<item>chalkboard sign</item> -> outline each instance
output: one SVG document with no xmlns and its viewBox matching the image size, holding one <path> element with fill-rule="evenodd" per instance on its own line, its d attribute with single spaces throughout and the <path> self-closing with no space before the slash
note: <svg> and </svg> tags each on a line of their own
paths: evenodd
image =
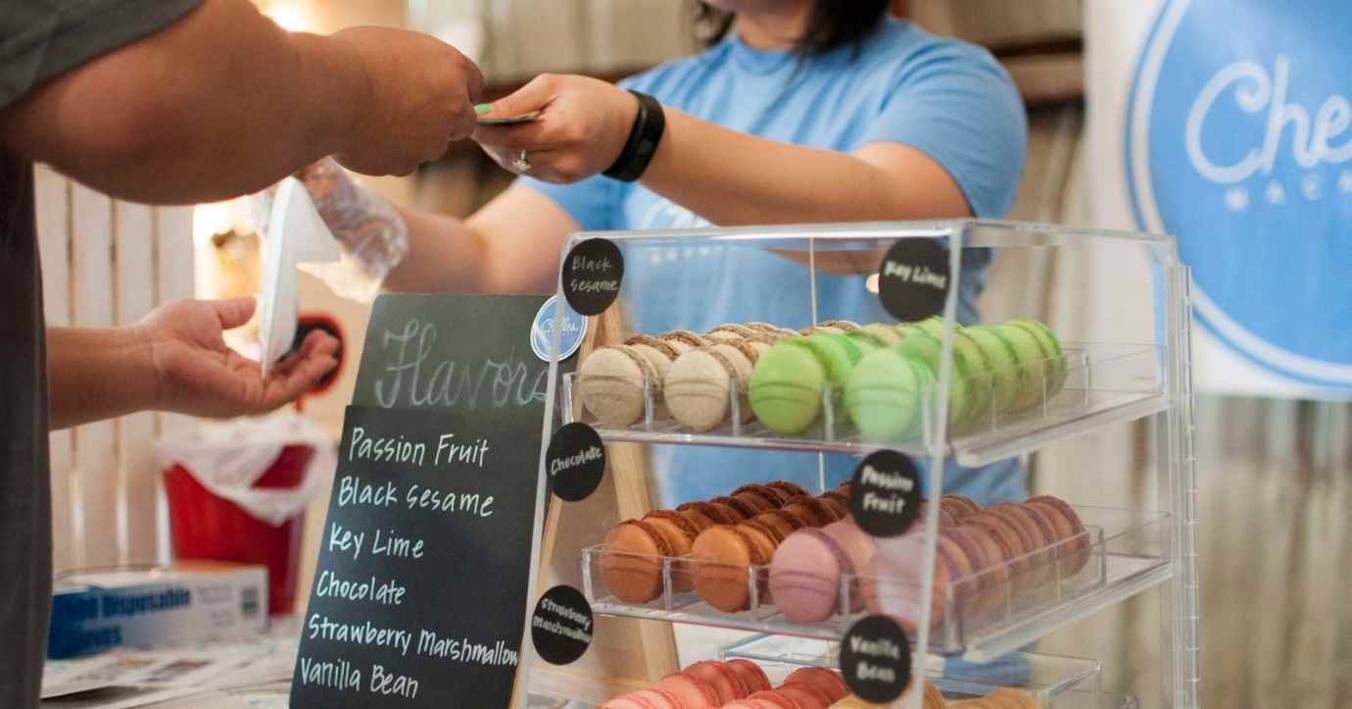
<svg viewBox="0 0 1352 709">
<path fill-rule="evenodd" d="M 518 296 L 382 296 L 374 305 L 352 407 L 348 408 L 314 583 L 303 625 L 291 696 L 292 707 L 430 707 L 487 709 L 508 706 L 521 659 L 534 555 L 544 498 L 538 475 L 549 365 L 533 355 L 529 341 L 532 321 L 545 298 Z"/>
</svg>

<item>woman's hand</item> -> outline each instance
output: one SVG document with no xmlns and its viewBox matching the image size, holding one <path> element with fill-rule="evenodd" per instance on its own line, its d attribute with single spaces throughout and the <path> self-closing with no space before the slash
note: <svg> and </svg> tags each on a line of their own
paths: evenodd
<svg viewBox="0 0 1352 709">
<path fill-rule="evenodd" d="M 276 408 L 296 398 L 315 385 L 336 363 L 337 340 L 324 333 L 315 331 L 306 338 L 299 351 L 288 356 L 263 379 L 258 362 L 247 359 L 228 347 L 222 337 L 224 331 L 243 325 L 250 319 L 255 308 L 252 297 L 222 301 L 179 301 L 156 308 L 131 329 L 146 353 L 154 375 L 156 408 L 208 417 L 225 417 L 262 413 Z"/>
<path fill-rule="evenodd" d="M 473 136 L 499 165 L 514 172 L 523 172 L 515 165 L 523 151 L 531 169 L 524 173 L 549 182 L 568 184 L 605 171 L 616 161 L 628 139 L 638 110 L 638 100 L 628 92 L 604 81 L 581 76 L 542 74 L 514 93 L 495 102 L 486 117 L 509 117 L 540 110 L 541 118 L 537 121 L 513 125 L 480 126 Z"/>
</svg>

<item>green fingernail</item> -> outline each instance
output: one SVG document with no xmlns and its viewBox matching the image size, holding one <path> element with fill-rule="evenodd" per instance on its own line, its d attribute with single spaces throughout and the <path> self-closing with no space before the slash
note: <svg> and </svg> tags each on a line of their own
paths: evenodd
<svg viewBox="0 0 1352 709">
<path fill-rule="evenodd" d="M 482 104 L 478 104 L 474 106 L 475 112 L 480 115 L 490 113 L 492 110 L 492 105 L 488 103 L 484 103 Z"/>
</svg>

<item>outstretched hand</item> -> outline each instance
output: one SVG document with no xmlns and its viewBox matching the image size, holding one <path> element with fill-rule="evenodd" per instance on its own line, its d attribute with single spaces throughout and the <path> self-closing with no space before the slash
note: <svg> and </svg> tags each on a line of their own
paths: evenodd
<svg viewBox="0 0 1352 709">
<path fill-rule="evenodd" d="M 227 417 L 267 412 L 293 400 L 311 388 L 337 364 L 338 341 L 323 332 L 312 332 L 305 340 L 299 350 L 284 359 L 264 379 L 258 362 L 247 359 L 227 346 L 223 338 L 224 331 L 246 324 L 254 312 L 255 302 L 251 297 L 221 301 L 179 301 L 156 308 L 132 328 L 140 342 L 147 349 L 153 367 L 158 408 L 199 416 Z"/>
</svg>

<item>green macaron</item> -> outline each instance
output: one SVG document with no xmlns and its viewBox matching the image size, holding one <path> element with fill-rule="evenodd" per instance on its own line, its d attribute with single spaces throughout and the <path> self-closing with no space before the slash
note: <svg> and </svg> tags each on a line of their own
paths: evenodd
<svg viewBox="0 0 1352 709">
<path fill-rule="evenodd" d="M 1044 345 L 1032 329 L 1015 325 L 1001 324 L 995 328 L 1011 343 L 1024 374 L 1023 383 L 1013 406 L 1013 410 L 1024 409 L 1041 403 L 1046 395 L 1050 393 L 1046 388 L 1049 381 L 1048 375 L 1052 370 L 1051 358 L 1052 354 L 1046 350 Z"/>
<path fill-rule="evenodd" d="M 797 435 L 809 428 L 817 419 L 821 410 L 823 394 L 827 383 L 827 371 L 817 352 L 807 344 L 806 338 L 790 337 L 778 342 L 758 357 L 748 385 L 748 395 L 751 408 L 758 421 L 771 431 L 784 435 Z"/>
<path fill-rule="evenodd" d="M 977 325 L 964 328 L 966 335 L 976 342 L 983 352 L 991 368 L 984 379 L 990 386 L 993 399 L 992 404 L 996 413 L 1011 411 L 1023 387 L 1024 372 L 1013 346 L 998 328 L 985 325 Z"/>
<path fill-rule="evenodd" d="M 1037 337 L 1043 346 L 1043 350 L 1049 353 L 1051 368 L 1050 374 L 1051 378 L 1049 393 L 1054 394 L 1060 390 L 1068 374 L 1068 364 L 1058 337 L 1049 327 L 1040 321 L 1029 319 L 1016 319 L 1005 322 L 1005 325 L 1027 328 Z"/>
<path fill-rule="evenodd" d="M 972 379 L 973 366 L 969 362 L 968 357 L 970 353 L 965 346 L 955 345 L 953 352 L 953 361 L 949 397 L 949 421 L 955 424 L 965 421 L 973 410 Z M 942 340 L 913 328 L 902 340 L 896 350 L 925 364 L 937 378 L 942 357 Z"/>
<path fill-rule="evenodd" d="M 923 392 L 934 377 L 926 364 L 895 349 L 880 349 L 866 355 L 853 369 L 845 393 L 846 411 L 865 440 L 879 442 L 904 440 L 916 435 L 923 419 L 921 411 Z"/>
<path fill-rule="evenodd" d="M 826 368 L 827 377 L 837 396 L 843 393 L 851 371 L 855 365 L 863 356 L 863 352 L 855 341 L 843 334 L 816 332 L 804 338 L 804 343 L 817 353 Z"/>
</svg>

